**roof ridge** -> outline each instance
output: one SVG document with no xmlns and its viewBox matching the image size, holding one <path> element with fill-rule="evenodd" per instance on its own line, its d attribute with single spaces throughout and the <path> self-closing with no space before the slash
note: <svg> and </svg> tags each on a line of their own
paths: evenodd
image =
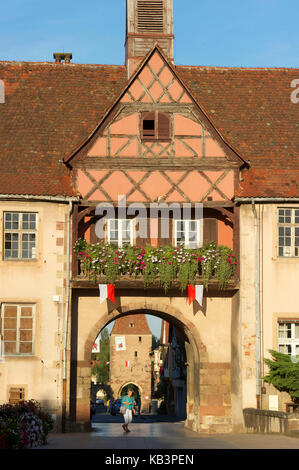
<svg viewBox="0 0 299 470">
<path fill-rule="evenodd" d="M 125 69 L 125 65 L 111 64 L 93 64 L 77 63 L 71 62 L 67 64 L 62 63 L 58 63 L 50 61 L 43 61 L 38 62 L 32 61 L 10 61 L 0 60 L 0 66 L 1 64 L 10 65 L 17 65 L 15 64 L 24 65 L 36 65 L 34 66 L 43 65 L 49 65 L 59 67 L 72 67 L 76 66 L 97 67 L 114 67 L 121 68 Z"/>
<path fill-rule="evenodd" d="M 208 69 L 227 70 L 235 70 L 254 71 L 259 70 L 257 71 L 264 70 L 277 71 L 288 70 L 292 71 L 293 70 L 299 70 L 299 68 L 293 67 L 248 67 L 226 66 L 215 66 L 195 65 L 175 65 L 175 67 L 186 68 Z"/>
</svg>

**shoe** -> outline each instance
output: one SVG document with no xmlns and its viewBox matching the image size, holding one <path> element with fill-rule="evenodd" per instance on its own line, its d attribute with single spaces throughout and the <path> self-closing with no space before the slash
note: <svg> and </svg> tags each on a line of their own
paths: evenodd
<svg viewBox="0 0 299 470">
<path fill-rule="evenodd" d="M 124 423 L 122 426 L 125 432 L 127 432 L 126 427 L 126 425 Z"/>
<path fill-rule="evenodd" d="M 127 427 L 126 432 L 131 432 Z"/>
</svg>

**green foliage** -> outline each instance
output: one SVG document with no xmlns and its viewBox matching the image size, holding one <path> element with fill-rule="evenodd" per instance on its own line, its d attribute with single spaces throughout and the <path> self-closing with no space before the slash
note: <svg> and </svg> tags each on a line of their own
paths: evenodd
<svg viewBox="0 0 299 470">
<path fill-rule="evenodd" d="M 264 362 L 268 365 L 270 369 L 268 374 L 264 378 L 265 382 L 272 384 L 276 388 L 280 391 L 288 392 L 295 403 L 299 403 L 299 362 L 292 362 L 290 355 L 284 354 L 273 350 L 269 350 L 274 360 L 268 359 L 264 359 Z"/>
<path fill-rule="evenodd" d="M 152 335 L 152 350 L 155 350 L 160 344 L 160 339 L 154 335 Z"/>
<path fill-rule="evenodd" d="M 92 369 L 92 373 L 96 378 L 97 383 L 108 384 L 109 382 L 110 369 L 110 365 L 105 363 L 110 361 L 110 339 L 108 329 L 104 328 L 101 334 L 100 347 L 100 353 L 92 353 L 92 358 L 97 361 L 97 362 Z"/>
<path fill-rule="evenodd" d="M 178 280 L 182 293 L 186 288 L 188 284 L 195 284 L 196 276 L 202 276 L 206 290 L 210 280 L 213 276 L 219 281 L 219 288 L 223 288 L 234 274 L 237 263 L 235 256 L 230 248 L 223 246 L 217 246 L 214 241 L 198 249 L 187 249 L 183 247 L 174 248 L 170 246 L 158 247 L 159 248 L 148 246 L 144 248 L 133 246 L 125 246 L 119 249 L 112 245 L 100 243 L 96 244 L 88 244 L 83 240 L 79 239 L 75 247 L 75 251 L 80 258 L 83 275 L 92 278 L 96 282 L 99 277 L 105 277 L 107 283 L 114 284 L 119 276 L 125 275 L 134 277 L 142 276 L 145 286 L 148 287 L 158 282 L 167 292 L 174 282 Z"/>
</svg>

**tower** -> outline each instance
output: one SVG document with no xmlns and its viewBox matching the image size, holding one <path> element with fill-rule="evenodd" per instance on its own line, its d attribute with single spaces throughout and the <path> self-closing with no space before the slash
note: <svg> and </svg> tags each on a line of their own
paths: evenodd
<svg viewBox="0 0 299 470">
<path fill-rule="evenodd" d="M 120 397 L 122 388 L 131 383 L 138 387 L 141 399 L 141 406 L 143 411 L 148 411 L 151 403 L 151 360 L 149 354 L 152 348 L 152 334 L 147 322 L 146 314 L 134 314 L 118 318 L 115 323 L 111 332 L 110 341 L 110 384 L 115 399 Z"/>
<path fill-rule="evenodd" d="M 172 63 L 174 54 L 173 49 L 174 38 L 173 29 L 173 0 L 127 0 L 126 44 L 125 42 L 126 54 L 126 65 L 128 78 L 132 75 L 144 57 L 152 48 L 157 42 L 168 58 Z"/>
</svg>

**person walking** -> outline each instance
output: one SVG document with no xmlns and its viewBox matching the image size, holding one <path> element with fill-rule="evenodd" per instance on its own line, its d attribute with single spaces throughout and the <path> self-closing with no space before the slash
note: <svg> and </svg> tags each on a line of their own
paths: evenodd
<svg viewBox="0 0 299 470">
<path fill-rule="evenodd" d="M 136 414 L 135 413 L 134 406 L 134 400 L 132 394 L 132 389 L 128 389 L 127 395 L 125 395 L 122 399 L 121 406 L 123 406 L 127 409 L 124 415 L 123 414 L 125 423 L 122 426 L 125 432 L 130 432 L 129 428 L 128 430 L 128 426 L 132 421 L 132 413 Z"/>
</svg>

